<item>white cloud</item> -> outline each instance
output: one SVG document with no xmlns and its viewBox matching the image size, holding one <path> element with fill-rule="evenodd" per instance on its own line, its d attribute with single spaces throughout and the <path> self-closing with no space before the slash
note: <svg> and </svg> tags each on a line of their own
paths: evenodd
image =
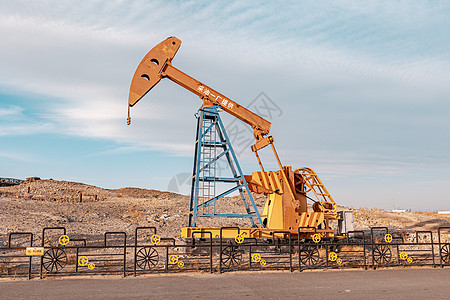
<svg viewBox="0 0 450 300">
<path fill-rule="evenodd" d="M 155 44 L 165 37 L 158 32 L 177 32 L 186 39 L 174 63 L 214 85 L 223 86 L 237 96 L 251 97 L 261 89 L 270 89 L 271 94 L 279 97 L 274 86 L 282 86 L 291 97 L 302 97 L 296 87 L 286 84 L 304 75 L 303 88 L 311 86 L 310 92 L 332 84 L 339 86 L 340 94 L 334 95 L 346 101 L 355 84 L 366 85 L 372 81 L 378 82 L 369 98 L 375 101 L 393 101 L 380 90 L 384 84 L 396 91 L 412 86 L 426 88 L 439 88 L 433 94 L 446 94 L 449 89 L 443 89 L 450 70 L 448 62 L 425 56 L 418 59 L 378 57 L 357 47 L 342 47 L 345 37 L 359 31 L 352 22 L 360 22 L 370 27 L 387 21 L 392 31 L 401 34 L 406 31 L 402 26 L 412 26 L 412 22 L 399 18 L 391 18 L 394 10 L 368 3 L 363 6 L 333 4 L 326 8 L 319 4 L 293 5 L 291 11 L 278 9 L 275 15 L 270 8 L 277 5 L 269 2 L 257 7 L 244 3 L 198 5 L 194 2 L 180 3 L 155 2 L 151 4 L 145 1 L 103 3 L 93 2 L 75 5 L 69 1 L 34 3 L 25 10 L 19 8 L 24 4 L 19 1 L 5 6 L 0 23 L 0 29 L 5 37 L 5 46 L 0 51 L 3 67 L 0 76 L 2 84 L 20 91 L 24 90 L 50 96 L 57 99 L 49 108 L 50 114 L 64 116 L 60 120 L 67 130 L 100 136 L 87 120 L 101 120 L 110 124 L 117 121 L 121 113 L 120 105 L 125 106 L 129 81 L 139 59 Z M 168 102 L 161 99 L 187 95 L 173 92 L 177 87 L 170 87 L 161 92 L 153 91 L 132 112 L 139 115 L 139 110 L 145 110 L 145 119 L 165 119 L 174 122 L 168 106 L 177 105 L 181 111 L 198 106 L 199 102 Z M 439 9 L 415 3 L 428 18 Z M 365 44 L 373 42 L 372 38 L 385 33 L 367 34 Z M 337 22 L 343 29 L 341 34 L 333 36 Z M 181 130 L 173 140 L 182 140 L 186 133 Z M 151 132 L 148 137 L 142 136 L 138 142 L 154 139 Z M 402 95 L 394 101 L 412 101 Z M 177 128 L 189 119 L 181 116 Z M 293 12 L 301 12 L 300 18 L 292 18 Z M 352 16 L 351 22 L 341 23 L 342 19 Z M 147 110 L 145 105 L 151 98 L 152 108 Z M 265 31 L 271 23 L 276 30 Z M 373 52 L 382 50 L 376 43 Z M 246 80 L 246 85 L 232 86 Z M 212 60 L 214 69 L 208 68 Z M 243 90 L 247 84 L 251 91 Z M 269 69 L 271 74 L 262 74 Z M 291 74 L 287 79 L 285 73 Z"/>
<path fill-rule="evenodd" d="M 0 129 L 0 136 L 8 136 L 25 135 L 29 135 L 45 133 L 52 133 L 57 132 L 57 128 L 54 124 L 46 123 L 42 123 L 29 122 L 21 124 L 6 125 L 0 124 L 1 128 Z"/>
<path fill-rule="evenodd" d="M 18 106 L 10 106 L 8 107 L 0 107 L 0 117 L 4 117 L 9 116 L 7 117 L 13 116 L 17 116 L 22 114 L 23 110 L 24 109 Z"/>
<path fill-rule="evenodd" d="M 36 119 L 31 117 L 24 114 L 25 109 L 23 107 L 15 105 L 4 107 L 0 107 L 0 136 L 32 135 L 35 134 L 44 133 L 55 132 L 56 126 L 48 121 Z"/>
<path fill-rule="evenodd" d="M 24 153 L 20 153 L 0 152 L 0 158 L 4 158 L 10 160 L 14 160 L 26 162 L 33 162 L 36 160 L 28 154 Z M 4 172 L 5 172 L 5 170 L 1 170 Z"/>
<path fill-rule="evenodd" d="M 289 2 L 282 8 L 278 2 L 262 2 L 257 5 L 238 1 L 212 3 L 152 1 L 77 2 L 67 1 L 17 1 L 0 4 L 0 33 L 3 45 L 0 49 L 0 87 L 10 93 L 33 95 L 49 99 L 41 104 L 40 115 L 32 117 L 23 116 L 23 109 L 17 106 L 0 107 L 0 116 L 9 118 L 1 126 L 0 134 L 25 134 L 51 132 L 111 140 L 133 146 L 120 148 L 113 151 L 135 151 L 150 149 L 191 157 L 195 126 L 194 114 L 202 101 L 168 80 L 163 81 L 132 109 L 132 127 L 125 126 L 128 90 L 132 75 L 140 60 L 152 47 L 169 35 L 176 35 L 184 42 L 173 63 L 177 67 L 245 106 L 263 90 L 285 111 L 281 118 L 273 120 L 273 132 L 284 163 L 311 162 L 329 174 L 349 174 L 397 176 L 421 168 L 413 165 L 416 159 L 430 164 L 429 168 L 436 170 L 448 155 L 450 122 L 447 114 L 450 70 L 450 40 L 447 34 L 449 5 L 433 5 L 419 1 L 394 3 L 390 1 L 356 3 L 352 2 Z"/>
</svg>

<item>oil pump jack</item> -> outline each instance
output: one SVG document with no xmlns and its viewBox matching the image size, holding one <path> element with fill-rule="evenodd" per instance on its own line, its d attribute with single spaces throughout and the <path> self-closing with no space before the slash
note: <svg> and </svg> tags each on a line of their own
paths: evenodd
<svg viewBox="0 0 450 300">
<path fill-rule="evenodd" d="M 204 103 L 199 111 L 188 226 L 182 229 L 181 237 L 192 238 L 193 233 L 210 233 L 214 237 L 224 237 L 231 238 L 236 236 L 236 228 L 199 228 L 196 221 L 200 210 L 208 217 L 249 217 L 253 225 L 248 228 L 239 228 L 240 235 L 244 237 L 260 238 L 283 237 L 289 236 L 293 237 L 310 238 L 317 234 L 323 237 L 334 237 L 334 231 L 330 226 L 330 220 L 337 220 L 337 205 L 317 175 L 312 169 L 304 167 L 293 170 L 291 166 L 283 166 L 274 145 L 274 139 L 270 134 L 271 123 L 203 83 L 193 78 L 174 67 L 172 61 L 181 44 L 181 40 L 170 36 L 150 50 L 137 67 L 131 83 L 128 102 L 128 115 L 127 124 L 131 124 L 130 109 L 140 100 L 163 78 L 167 78 L 200 97 Z M 261 171 L 254 172 L 250 175 L 243 175 L 235 154 L 219 115 L 221 109 L 252 127 L 255 141 L 251 148 L 259 164 Z M 216 213 L 214 204 L 217 200 L 235 191 L 239 192 L 243 198 L 246 212 L 240 215 Z M 271 148 L 279 168 L 275 171 L 266 171 L 258 154 L 258 151 L 268 146 Z M 218 156 L 225 156 L 232 170 L 233 177 L 220 179 L 212 170 Z M 212 187 L 218 181 L 233 182 L 237 185 L 220 195 L 211 194 Z M 251 192 L 268 195 L 262 214 L 258 211 Z M 311 200 L 313 204 L 309 210 L 307 200 Z M 211 207 L 212 211 L 204 212 Z M 221 149 L 218 154 L 217 148 Z"/>
</svg>

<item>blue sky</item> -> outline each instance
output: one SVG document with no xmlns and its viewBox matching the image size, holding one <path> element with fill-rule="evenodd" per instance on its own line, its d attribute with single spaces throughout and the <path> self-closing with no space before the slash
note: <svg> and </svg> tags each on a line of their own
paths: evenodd
<svg viewBox="0 0 450 300">
<path fill-rule="evenodd" d="M 450 34 L 450 4 L 444 1 L 284 1 L 280 4 L 274 1 L 251 2 L 243 1 L 202 2 L 194 1 L 0 1 L 0 177 L 24 178 L 31 176 L 83 182 L 107 188 L 130 186 L 166 190 L 172 177 L 191 171 L 195 125 L 194 114 L 201 104 L 201 100 L 170 81 L 163 81 L 132 109 L 133 124 L 126 127 L 126 109 L 129 86 L 134 71 L 143 56 L 155 45 L 169 36 L 179 37 L 183 43 L 173 62 L 174 66 L 216 89 L 242 105 L 248 105 L 263 91 L 281 109 L 282 115 L 271 118 L 273 135 L 283 163 L 295 167 L 310 166 L 317 172 L 337 202 L 348 206 L 390 208 L 395 207 L 425 210 L 449 209 L 450 173 Z M 239 155 L 245 173 L 259 170 L 251 152 L 248 148 Z M 232 124 L 233 118 L 223 115 L 225 124 Z M 268 159 L 266 165 L 275 168 L 274 160 Z M 184 184 L 179 190 L 186 193 L 190 190 Z"/>
</svg>

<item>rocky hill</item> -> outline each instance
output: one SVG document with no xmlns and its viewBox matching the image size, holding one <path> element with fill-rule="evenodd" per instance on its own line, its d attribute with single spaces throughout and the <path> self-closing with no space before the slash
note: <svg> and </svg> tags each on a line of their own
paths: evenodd
<svg viewBox="0 0 450 300">
<path fill-rule="evenodd" d="M 88 236 L 100 236 L 107 231 L 123 231 L 133 235 L 136 226 L 154 226 L 158 228 L 158 233 L 165 237 L 179 237 L 181 228 L 186 226 L 189 203 L 189 197 L 173 193 L 128 187 L 114 190 L 110 190 L 75 182 L 48 180 L 31 180 L 17 185 L 0 187 L 0 234 L 4 235 L 12 231 L 32 232 L 39 235 L 43 227 L 58 226 L 65 226 L 71 235 Z M 396 213 L 382 210 L 353 209 L 355 230 L 365 230 L 373 226 L 385 226 L 398 231 L 435 230 L 440 226 L 450 226 L 450 217 L 439 215 L 435 213 L 415 212 Z M 199 225 L 206 227 L 237 226 L 246 227 L 250 226 L 248 220 L 214 218 L 216 219 L 201 219 Z M 230 197 L 221 203 L 219 209 L 226 209 L 231 212 L 238 212 L 242 207 L 238 198 Z M 261 212 L 265 199 L 262 195 L 255 195 L 255 200 Z"/>
</svg>

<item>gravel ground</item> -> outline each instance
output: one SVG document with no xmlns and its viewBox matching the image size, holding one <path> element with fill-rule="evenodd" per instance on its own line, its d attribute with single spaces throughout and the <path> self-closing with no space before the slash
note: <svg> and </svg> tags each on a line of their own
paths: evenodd
<svg viewBox="0 0 450 300">
<path fill-rule="evenodd" d="M 134 234 L 134 229 L 138 226 L 155 226 L 161 236 L 178 238 L 182 229 L 187 223 L 187 214 L 189 206 L 189 197 L 173 193 L 134 188 L 125 188 L 114 190 L 109 190 L 80 183 L 50 180 L 38 180 L 14 186 L 0 187 L 0 236 L 5 237 L 10 232 L 29 232 L 40 235 L 43 227 L 58 226 L 66 227 L 72 237 L 102 236 L 105 231 L 123 231 L 130 235 Z M 411 232 L 417 230 L 429 230 L 436 231 L 439 226 L 450 226 L 450 217 L 441 216 L 434 213 L 416 212 L 397 213 L 381 210 L 373 210 L 353 209 L 355 230 L 366 230 L 374 226 L 386 226 L 393 230 L 404 232 Z M 199 220 L 199 226 L 206 227 L 237 226 L 249 227 L 249 220 L 215 218 Z M 241 212 L 242 206 L 237 197 L 230 197 L 218 208 L 234 212 Z M 265 196 L 255 195 L 255 200 L 261 212 L 265 200 Z"/>
</svg>

